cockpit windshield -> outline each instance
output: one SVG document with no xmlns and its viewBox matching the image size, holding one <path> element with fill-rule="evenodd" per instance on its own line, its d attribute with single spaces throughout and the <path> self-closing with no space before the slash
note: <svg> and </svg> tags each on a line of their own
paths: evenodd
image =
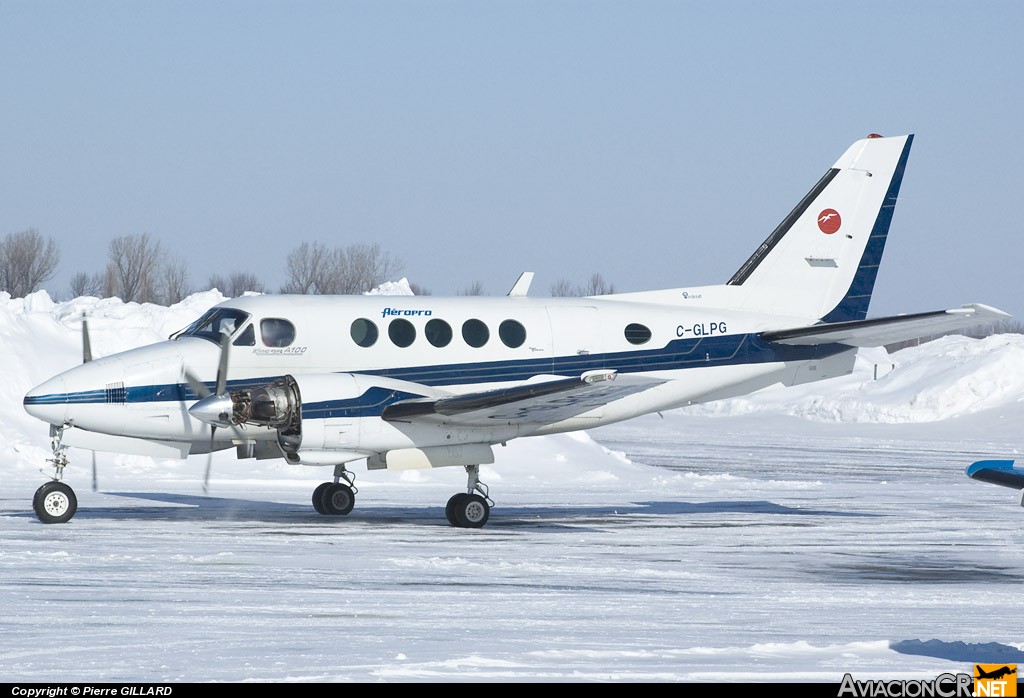
<svg viewBox="0 0 1024 698">
<path fill-rule="evenodd" d="M 213 308 L 193 323 L 189 327 L 177 334 L 174 338 L 178 339 L 183 336 L 191 336 L 200 337 L 211 341 L 219 345 L 223 334 L 232 335 L 237 329 L 241 327 L 248 318 L 249 314 L 236 309 L 224 308 Z"/>
</svg>

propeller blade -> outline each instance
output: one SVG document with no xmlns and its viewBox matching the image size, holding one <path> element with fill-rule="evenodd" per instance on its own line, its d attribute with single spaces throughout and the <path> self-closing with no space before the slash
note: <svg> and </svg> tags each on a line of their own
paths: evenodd
<svg viewBox="0 0 1024 698">
<path fill-rule="evenodd" d="M 229 338 L 226 333 L 222 333 L 220 342 L 221 350 L 217 375 L 216 384 L 216 390 L 215 394 L 219 396 L 224 394 L 226 388 L 228 364 L 229 342 Z"/>
<path fill-rule="evenodd" d="M 204 494 L 208 494 L 209 488 L 209 480 L 212 467 L 213 449 L 215 434 L 217 427 L 215 426 L 211 426 L 211 435 L 209 447 L 209 451 L 205 470 L 202 488 Z"/>
<path fill-rule="evenodd" d="M 212 394 L 205 384 L 198 380 L 191 372 L 186 369 L 184 372 L 184 376 L 189 385 L 198 396 L 200 399 L 208 397 Z"/>
<path fill-rule="evenodd" d="M 82 325 L 83 357 L 83 363 L 89 363 L 92 359 L 92 354 L 90 336 L 89 334 L 87 318 L 83 316 Z"/>
<path fill-rule="evenodd" d="M 96 452 L 92 450 L 92 491 L 94 492 L 98 491 L 97 467 L 96 456 Z"/>
</svg>

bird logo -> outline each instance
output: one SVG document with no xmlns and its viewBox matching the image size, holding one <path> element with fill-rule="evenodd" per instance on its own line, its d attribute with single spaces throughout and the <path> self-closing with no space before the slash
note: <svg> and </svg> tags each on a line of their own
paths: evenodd
<svg viewBox="0 0 1024 698">
<path fill-rule="evenodd" d="M 831 235 L 838 231 L 841 225 L 841 218 L 839 213 L 833 209 L 829 208 L 823 210 L 818 214 L 817 221 L 818 227 L 823 233 Z"/>
</svg>

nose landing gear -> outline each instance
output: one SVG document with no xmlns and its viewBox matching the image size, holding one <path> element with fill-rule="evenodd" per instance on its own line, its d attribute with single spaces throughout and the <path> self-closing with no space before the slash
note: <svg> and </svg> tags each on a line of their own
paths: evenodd
<svg viewBox="0 0 1024 698">
<path fill-rule="evenodd" d="M 67 447 L 61 444 L 63 432 L 63 427 L 52 428 L 51 441 L 54 457 L 47 461 L 53 465 L 55 471 L 51 481 L 44 484 L 38 488 L 33 497 L 33 509 L 38 519 L 43 523 L 65 523 L 73 517 L 77 510 L 77 498 L 72 488 L 66 484 L 62 482 L 63 472 L 69 463 L 66 455 Z"/>
</svg>

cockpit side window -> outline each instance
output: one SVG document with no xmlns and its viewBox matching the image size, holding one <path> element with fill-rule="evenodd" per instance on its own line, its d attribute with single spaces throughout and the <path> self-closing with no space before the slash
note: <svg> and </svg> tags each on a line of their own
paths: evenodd
<svg viewBox="0 0 1024 698">
<path fill-rule="evenodd" d="M 255 346 L 255 334 L 253 325 L 249 324 L 239 335 L 233 342 L 233 346 Z"/>
<path fill-rule="evenodd" d="M 223 334 L 231 335 L 248 319 L 249 314 L 236 309 L 224 308 L 213 308 L 184 330 L 176 335 L 175 339 L 185 336 L 201 337 L 219 345 Z"/>
<path fill-rule="evenodd" d="M 264 345 L 268 347 L 287 347 L 295 340 L 295 327 L 290 321 L 278 318 L 267 318 L 262 320 L 260 324 L 261 330 L 261 338 Z"/>
</svg>

